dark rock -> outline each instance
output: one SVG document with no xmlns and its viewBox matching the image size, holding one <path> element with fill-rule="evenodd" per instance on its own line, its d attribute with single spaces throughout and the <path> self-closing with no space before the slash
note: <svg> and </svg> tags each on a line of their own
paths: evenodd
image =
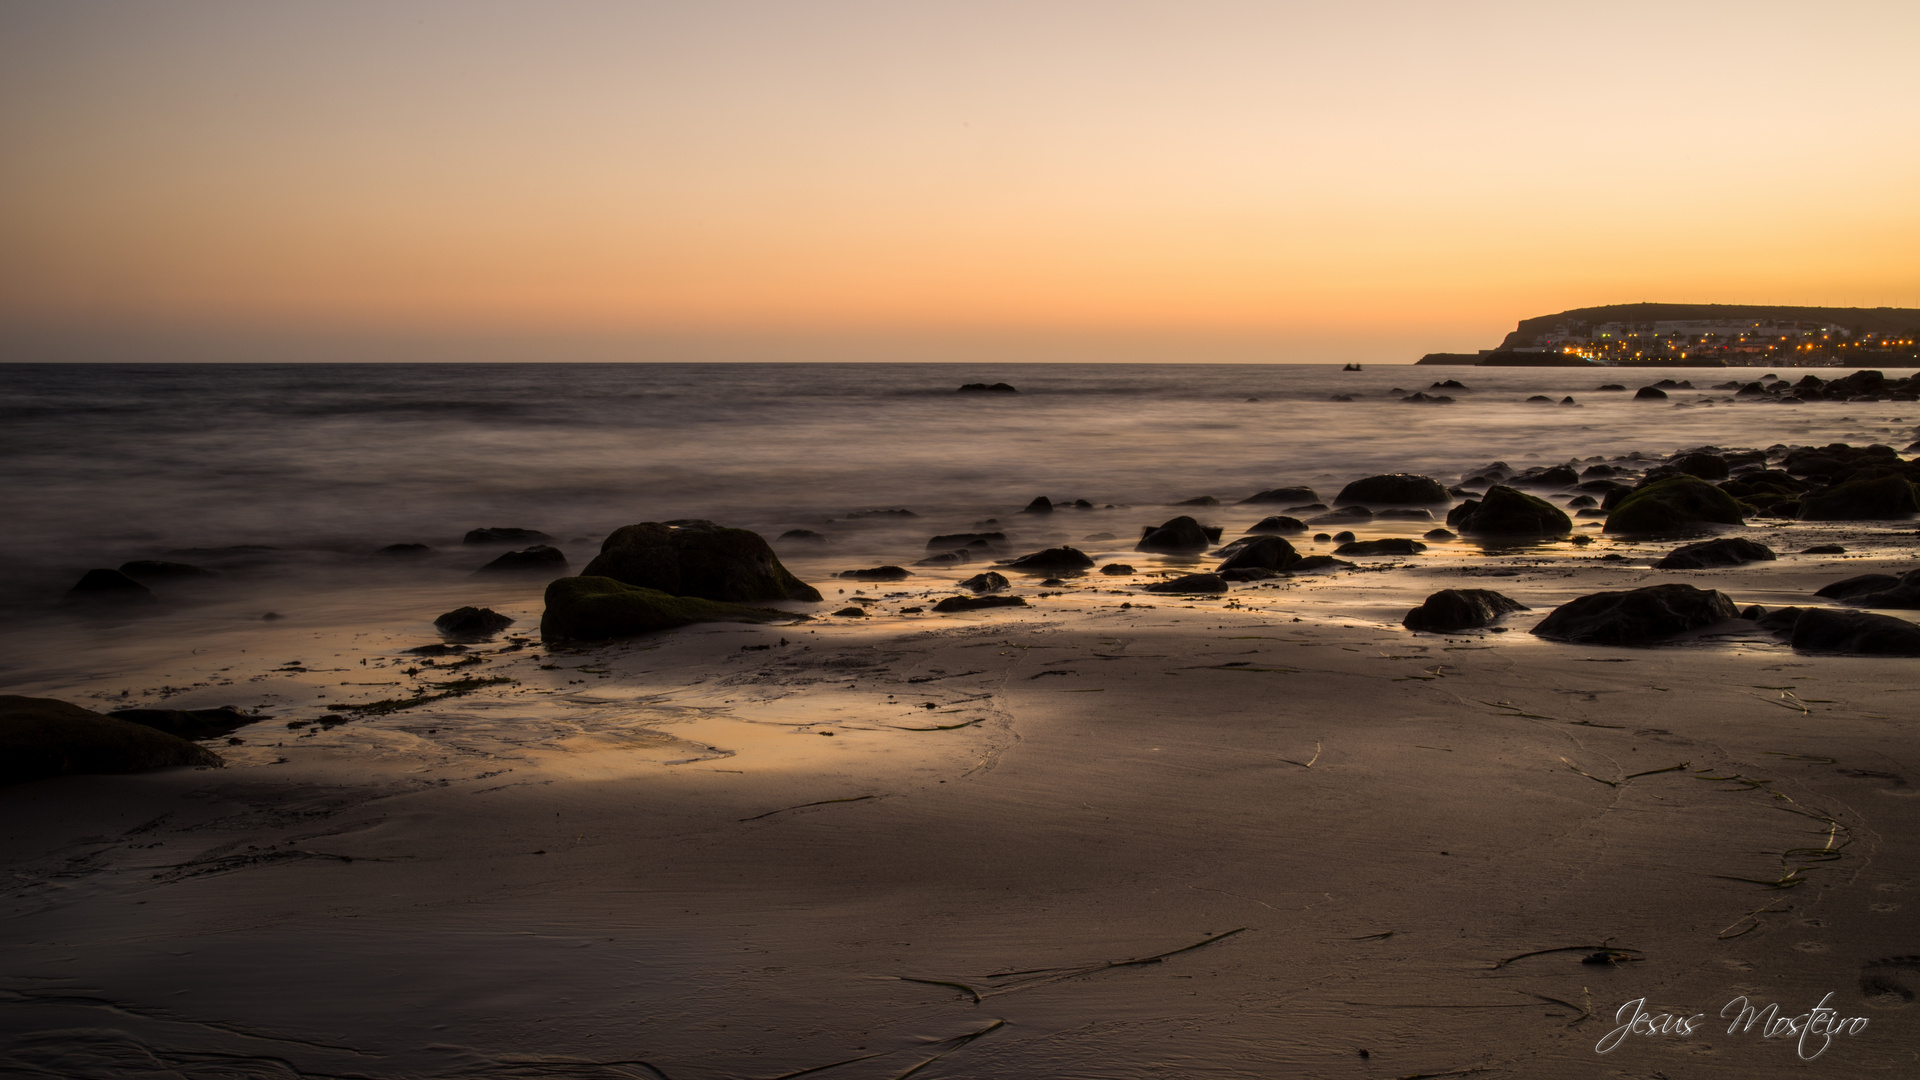
<svg viewBox="0 0 1920 1080">
<path fill-rule="evenodd" d="M 1364 506 L 1344 506 L 1326 514 L 1319 515 L 1307 521 L 1308 525 L 1321 525 L 1368 522 L 1374 519 L 1375 514 Z"/>
<path fill-rule="evenodd" d="M 556 548 L 545 545 L 536 545 L 523 550 L 506 552 L 480 568 L 478 572 L 487 573 L 516 572 L 547 572 L 564 571 L 567 564 L 564 554 Z"/>
<path fill-rule="evenodd" d="M 147 560 L 125 562 L 118 568 L 120 573 L 141 581 L 202 581 L 222 577 L 218 572 L 187 563 Z"/>
<path fill-rule="evenodd" d="M 1006 537 L 1005 532 L 974 532 L 936 535 L 927 542 L 927 550 L 933 550 L 970 547 L 989 548 L 997 548 L 1005 545 Z"/>
<path fill-rule="evenodd" d="M 1028 606 L 1024 597 L 1005 595 L 984 595 L 982 596 L 955 596 L 946 598 L 933 605 L 933 611 L 942 613 L 961 612 L 992 608 L 1018 606 Z"/>
<path fill-rule="evenodd" d="M 797 528 L 788 530 L 777 537 L 775 542 L 792 542 L 816 544 L 827 543 L 830 537 L 815 530 Z"/>
<path fill-rule="evenodd" d="M 1681 473 L 1703 479 L 1716 481 L 1727 479 L 1730 474 L 1728 462 L 1719 455 L 1695 452 L 1687 454 L 1672 463 Z"/>
<path fill-rule="evenodd" d="M 1424 543 L 1406 538 L 1388 538 L 1364 541 L 1353 541 L 1342 544 L 1334 550 L 1334 555 L 1361 556 L 1408 556 L 1418 554 L 1425 551 L 1427 547 Z"/>
<path fill-rule="evenodd" d="M 964 393 L 1018 394 L 1017 389 L 1011 385 L 1004 382 L 989 383 L 974 383 L 964 384 L 958 388 L 957 393 Z"/>
<path fill-rule="evenodd" d="M 1531 609 L 1497 592 L 1479 589 L 1445 589 L 1430 595 L 1419 607 L 1411 609 L 1403 619 L 1403 625 L 1411 630 L 1435 633 L 1449 633 L 1489 626 L 1506 613 Z"/>
<path fill-rule="evenodd" d="M 1208 530 L 1190 516 L 1180 516 L 1169 520 L 1159 526 L 1146 528 L 1141 539 L 1135 547 L 1136 551 L 1187 554 L 1203 551 L 1219 537 L 1217 529 L 1210 537 Z"/>
<path fill-rule="evenodd" d="M 1010 568 L 1029 571 L 1087 569 L 1094 565 L 1093 560 L 1084 553 L 1070 546 L 1061 546 L 1032 553 L 1013 560 L 1007 564 Z"/>
<path fill-rule="evenodd" d="M 1277 576 L 1280 572 L 1270 569 L 1255 567 L 1243 567 L 1218 572 L 1221 579 L 1228 582 L 1237 582 L 1263 580 Z"/>
<path fill-rule="evenodd" d="M 469 651 L 469 647 L 464 644 L 436 643 L 432 644 L 413 647 L 401 650 L 402 653 L 412 655 L 433 656 L 457 655 Z"/>
<path fill-rule="evenodd" d="M 1466 391 L 1471 388 L 1455 379 L 1448 379 L 1443 381 L 1436 381 L 1430 385 L 1429 389 L 1446 389 Z"/>
<path fill-rule="evenodd" d="M 896 581 L 911 576 L 909 571 L 901 567 L 893 565 L 885 565 L 877 567 L 849 570 L 837 574 L 839 578 L 867 581 Z"/>
<path fill-rule="evenodd" d="M 1551 397 L 1543 395 L 1533 395 L 1526 399 L 1526 403 L 1552 404 L 1554 400 Z"/>
<path fill-rule="evenodd" d="M 820 601 L 820 593 L 788 572 L 763 538 L 749 530 L 725 528 L 703 521 L 680 524 L 645 522 L 620 528 L 606 539 L 599 555 L 586 566 L 582 577 L 604 577 L 673 595 L 734 602 L 776 600 Z"/>
<path fill-rule="evenodd" d="M 863 520 L 881 518 L 909 519 L 920 517 L 917 513 L 905 508 L 875 508 L 853 511 L 845 516 L 850 520 Z M 712 523 L 696 520 L 676 520 L 665 523 L 670 525 L 707 524 Z"/>
<path fill-rule="evenodd" d="M 1458 539 L 1457 534 L 1445 528 L 1435 528 L 1422 535 L 1424 539 L 1443 542 Z"/>
<path fill-rule="evenodd" d="M 464 535 L 463 543 L 471 545 L 492 544 L 519 544 L 548 543 L 554 538 L 537 530 L 495 527 L 497 528 L 475 528 Z"/>
<path fill-rule="evenodd" d="M 735 622 L 760 623 L 793 618 L 791 613 L 685 596 L 677 596 L 603 576 L 562 577 L 548 584 L 540 629 L 543 639 L 593 641 L 647 634 L 702 622 Z"/>
<path fill-rule="evenodd" d="M 1049 514 L 1054 512 L 1054 506 L 1047 496 L 1039 496 L 1032 500 L 1021 512 L 1035 514 Z"/>
<path fill-rule="evenodd" d="M 1066 580 L 1058 577 L 1051 577 L 1044 580 L 1040 583 L 1042 587 L 1063 587 L 1068 584 Z"/>
<path fill-rule="evenodd" d="M 1220 500 L 1212 496 L 1200 496 L 1171 504 L 1178 506 L 1187 506 L 1210 507 L 1220 505 Z"/>
<path fill-rule="evenodd" d="M 1832 544 L 1810 546 L 1801 550 L 1800 554 L 1815 555 L 1834 555 L 1845 554 L 1847 550 L 1844 546 Z"/>
<path fill-rule="evenodd" d="M 1333 539 L 1330 533 L 1321 532 L 1314 534 L 1312 539 L 1317 543 L 1327 542 Z"/>
<path fill-rule="evenodd" d="M 232 706 L 213 709 L 184 710 L 176 709 L 131 709 L 113 710 L 107 715 L 151 728 L 188 740 L 200 740 L 224 737 L 241 728 L 256 722 L 256 718 L 247 715 Z"/>
<path fill-rule="evenodd" d="M 414 558 L 433 554 L 435 549 L 426 544 L 414 543 L 395 543 L 377 549 L 375 554 L 385 557 L 396 558 Z"/>
<path fill-rule="evenodd" d="M 1159 593 L 1223 593 L 1229 590 L 1228 583 L 1217 574 L 1211 573 L 1198 573 L 1185 575 L 1146 586 L 1144 591 Z"/>
<path fill-rule="evenodd" d="M 1101 567 L 1101 574 L 1112 576 L 1123 576 L 1137 573 L 1134 567 L 1128 564 L 1113 563 Z"/>
<path fill-rule="evenodd" d="M 1004 576 L 994 571 L 987 571 L 960 582 L 959 587 L 971 590 L 976 593 L 984 593 L 1001 591 L 1010 587 L 1010 581 Z"/>
<path fill-rule="evenodd" d="M 1794 651 L 1812 653 L 1840 653 L 1881 656 L 1920 656 L 1920 626 L 1903 619 L 1866 612 L 1836 610 L 1824 608 L 1784 609 L 1798 614 L 1791 624 L 1789 640 Z"/>
<path fill-rule="evenodd" d="M 438 616 L 434 621 L 434 627 L 447 637 L 463 639 L 483 639 L 499 632 L 512 625 L 516 621 L 491 609 L 471 606 L 464 606 Z"/>
<path fill-rule="evenodd" d="M 1564 535 L 1572 529 L 1572 523 L 1565 513 L 1547 501 L 1505 485 L 1491 487 L 1483 499 L 1464 502 L 1449 512 L 1446 523 L 1467 535 L 1496 536 L 1551 537 Z"/>
<path fill-rule="evenodd" d="M 1102 532 L 1083 537 L 1083 542 L 1098 543 L 1117 539 L 1114 533 Z"/>
<path fill-rule="evenodd" d="M 1298 519 L 1282 515 L 1275 515 L 1264 518 L 1246 531 L 1250 534 L 1294 534 L 1306 532 L 1308 528 L 1306 524 Z"/>
<path fill-rule="evenodd" d="M 1432 512 L 1422 509 L 1402 508 L 1398 509 L 1385 509 L 1372 514 L 1373 518 L 1379 520 L 1392 520 L 1430 522 L 1434 520 Z"/>
<path fill-rule="evenodd" d="M 1578 403 L 1574 397 L 1569 395 L 1563 397 L 1559 403 L 1561 406 L 1577 406 Z"/>
<path fill-rule="evenodd" d="M 1270 503 L 1298 504 L 1305 503 L 1311 504 L 1321 502 L 1321 498 L 1311 487 L 1285 487 L 1262 491 L 1241 501 L 1240 505 Z"/>
<path fill-rule="evenodd" d="M 1652 386 L 1646 386 L 1638 390 L 1634 396 L 1634 400 L 1665 400 L 1669 397 L 1664 391 Z"/>
<path fill-rule="evenodd" d="M 832 615 L 839 617 L 866 617 L 867 613 L 863 608 L 856 606 L 849 606 L 833 612 Z"/>
<path fill-rule="evenodd" d="M 1598 506 L 1598 501 L 1589 495 L 1580 495 L 1569 500 L 1566 505 L 1568 509 L 1581 509 L 1594 508 Z"/>
<path fill-rule="evenodd" d="M 1351 503 L 1378 504 L 1445 504 L 1452 500 L 1444 485 L 1429 477 L 1411 474 L 1385 474 L 1363 478 L 1345 486 L 1335 500 L 1336 505 Z"/>
<path fill-rule="evenodd" d="M 1401 402 L 1440 404 L 1454 403 L 1455 398 L 1445 395 L 1429 395 L 1424 392 L 1415 392 L 1414 394 L 1401 398 Z"/>
<path fill-rule="evenodd" d="M 1643 646 L 1737 617 L 1737 610 L 1728 596 L 1715 590 L 1702 590 L 1686 584 L 1665 584 L 1624 591 L 1596 593 L 1574 599 L 1556 608 L 1531 631 L 1538 637 L 1567 642 L 1598 645 Z"/>
<path fill-rule="evenodd" d="M 1355 564 L 1326 555 L 1311 555 L 1303 558 L 1299 561 L 1290 565 L 1284 572 L 1289 575 L 1295 575 L 1311 573 L 1328 573 L 1340 570 L 1349 570 L 1357 568 Z"/>
<path fill-rule="evenodd" d="M 1900 476 L 1888 475 L 1875 478 L 1854 480 L 1819 491 L 1801 496 L 1800 520 L 1886 520 L 1906 517 L 1920 511 L 1920 503 L 1913 483 Z"/>
<path fill-rule="evenodd" d="M 1703 569 L 1739 565 L 1756 561 L 1774 561 L 1776 554 L 1766 546 L 1744 538 L 1728 537 L 1680 546 L 1652 565 L 1659 569 Z"/>
<path fill-rule="evenodd" d="M 1725 492 L 1702 479 L 1682 475 L 1656 481 L 1635 489 L 1621 498 L 1608 517 L 1603 531 L 1614 533 L 1660 534 L 1695 532 L 1710 524 L 1744 525 L 1741 504 Z"/>
<path fill-rule="evenodd" d="M 1599 391 L 1623 391 L 1627 388 L 1620 384 L 1605 384 L 1595 388 Z"/>
<path fill-rule="evenodd" d="M 1240 545 L 1218 568 L 1216 572 L 1252 568 L 1271 570 L 1280 570 L 1300 560 L 1300 556 L 1290 543 L 1282 537 L 1271 535 L 1261 535 L 1243 542 L 1235 542 Z"/>
<path fill-rule="evenodd" d="M 950 551 L 940 552 L 915 562 L 914 566 L 946 566 L 967 564 L 972 561 L 972 554 L 964 549 L 955 549 Z"/>
<path fill-rule="evenodd" d="M 144 604 L 157 602 L 157 597 L 144 585 L 118 570 L 102 568 L 89 569 L 63 597 L 67 603 L 129 603 Z"/>
<path fill-rule="evenodd" d="M 217 755 L 182 738 L 148 726 L 99 714 L 59 700 L 0 695 L 0 783 L 14 783 L 74 773 L 120 773 L 175 766 L 217 767 L 224 763 Z"/>
</svg>

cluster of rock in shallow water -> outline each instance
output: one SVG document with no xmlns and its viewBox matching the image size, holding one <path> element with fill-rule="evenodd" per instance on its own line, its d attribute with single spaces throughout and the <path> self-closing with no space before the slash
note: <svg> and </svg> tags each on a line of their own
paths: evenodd
<svg viewBox="0 0 1920 1080">
<path fill-rule="evenodd" d="M 1633 391 L 1634 401 L 1667 401 L 1671 391 L 1707 391 L 1730 395 L 1718 399 L 1723 402 L 1797 405 L 1818 401 L 1837 402 L 1920 401 L 1920 373 L 1892 380 L 1876 370 L 1860 370 L 1828 381 L 1810 373 L 1793 382 L 1770 373 L 1752 381 L 1729 380 L 1706 387 L 1696 387 L 1691 380 L 1662 379 Z M 1428 390 L 1441 392 L 1411 391 L 1397 387 L 1385 392 L 1402 402 L 1420 404 L 1455 404 L 1455 393 L 1470 393 L 1473 388 L 1454 379 L 1433 382 Z M 1545 395 L 1532 395 L 1524 400 L 1531 404 L 1576 406 L 1580 403 L 1570 395 L 1557 400 Z M 1597 386 L 1595 393 L 1625 393 L 1629 388 L 1624 384 L 1610 383 Z M 1332 401 L 1350 402 L 1358 399 L 1354 393 L 1333 394 Z"/>
</svg>

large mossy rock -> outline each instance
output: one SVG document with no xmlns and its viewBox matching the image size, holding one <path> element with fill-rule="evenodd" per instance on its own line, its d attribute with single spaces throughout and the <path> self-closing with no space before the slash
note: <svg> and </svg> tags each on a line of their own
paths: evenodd
<svg viewBox="0 0 1920 1080">
<path fill-rule="evenodd" d="M 222 766 L 220 756 L 187 740 L 149 726 L 96 713 L 60 700 L 0 695 L 0 783 L 12 783 L 74 773 L 122 773 L 177 766 Z"/>
<path fill-rule="evenodd" d="M 1445 589 L 1430 595 L 1419 607 L 1411 609 L 1403 619 L 1403 625 L 1410 630 L 1434 633 L 1448 633 L 1487 627 L 1507 613 L 1529 610 L 1526 606 L 1496 591 L 1479 589 Z"/>
<path fill-rule="evenodd" d="M 1542 537 L 1565 536 L 1572 528 L 1572 521 L 1562 510 L 1545 500 L 1504 485 L 1498 485 L 1489 489 L 1482 499 L 1468 501 L 1454 508 L 1447 516 L 1447 523 L 1463 534 L 1485 536 Z"/>
<path fill-rule="evenodd" d="M 581 577 L 603 577 L 676 596 L 733 602 L 780 600 L 820 601 L 819 591 L 790 574 L 761 535 L 748 530 L 722 527 L 707 521 L 678 521 L 669 523 L 645 522 L 620 528 L 605 539 L 600 552 L 582 571 Z"/>
<path fill-rule="evenodd" d="M 1854 480 L 1801 496 L 1800 520 L 1886 520 L 1904 518 L 1920 511 L 1920 498 L 1916 497 L 1915 485 L 1901 476 L 1886 475 L 1875 478 Z"/>
<path fill-rule="evenodd" d="M 1354 503 L 1371 505 L 1382 504 L 1408 504 L 1417 505 L 1450 503 L 1452 498 L 1445 486 L 1433 478 L 1412 474 L 1383 474 L 1367 477 L 1350 483 L 1343 488 L 1334 501 L 1336 506 Z"/>
<path fill-rule="evenodd" d="M 1644 646 L 1739 616 L 1737 609 L 1728 596 L 1715 590 L 1702 590 L 1686 584 L 1666 584 L 1625 591 L 1596 593 L 1574 599 L 1555 609 L 1531 631 L 1538 637 L 1572 643 L 1623 646 Z"/>
<path fill-rule="evenodd" d="M 1604 527 L 1604 532 L 1652 535 L 1697 532 L 1710 524 L 1743 525 L 1743 505 L 1715 485 L 1694 477 L 1682 475 L 1656 481 L 1636 489 L 1622 498 L 1609 514 Z"/>
<path fill-rule="evenodd" d="M 679 596 L 601 576 L 560 577 L 547 586 L 540 629 L 543 638 L 551 640 L 600 641 L 672 629 L 701 622 L 736 622 L 761 623 L 796 617 L 792 613 L 691 597 Z"/>
<path fill-rule="evenodd" d="M 1705 569 L 1732 566 L 1759 561 L 1774 561 L 1777 557 L 1774 551 L 1765 545 L 1741 537 L 1725 537 L 1684 545 L 1675 549 L 1664 557 L 1652 564 L 1656 569 Z"/>
</svg>

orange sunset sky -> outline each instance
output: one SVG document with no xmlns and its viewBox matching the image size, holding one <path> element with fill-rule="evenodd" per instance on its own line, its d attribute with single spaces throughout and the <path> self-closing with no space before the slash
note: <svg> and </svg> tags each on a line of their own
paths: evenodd
<svg viewBox="0 0 1920 1080">
<path fill-rule="evenodd" d="M 1486 348 L 1522 317 L 1584 305 L 1646 300 L 1920 307 L 1920 2 L 1880 2 L 1031 2 L 592 2 L 155 0 L 141 3 L 7 0 L 0 21 L 0 359 L 374 358 L 1411 360 L 1427 350 Z"/>
</svg>

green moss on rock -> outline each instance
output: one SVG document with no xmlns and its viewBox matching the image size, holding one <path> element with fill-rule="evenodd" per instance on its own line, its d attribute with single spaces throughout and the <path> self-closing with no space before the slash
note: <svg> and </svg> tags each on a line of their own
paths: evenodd
<svg viewBox="0 0 1920 1080">
<path fill-rule="evenodd" d="M 1609 515 L 1603 530 L 1610 533 L 1664 534 L 1698 531 L 1702 526 L 1713 524 L 1744 525 L 1745 506 L 1717 486 L 1697 478 L 1683 475 L 1652 482 L 1625 496 Z"/>
</svg>

